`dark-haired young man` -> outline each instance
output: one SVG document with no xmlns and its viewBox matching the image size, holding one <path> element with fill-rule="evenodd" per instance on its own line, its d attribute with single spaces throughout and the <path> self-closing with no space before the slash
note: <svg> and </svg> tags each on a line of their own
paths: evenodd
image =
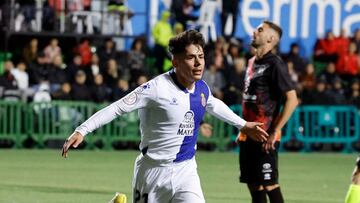
<svg viewBox="0 0 360 203">
<path fill-rule="evenodd" d="M 243 100 L 242 104 L 243 108 L 243 116 L 246 120 L 264 123 L 263 128 L 270 135 L 266 142 L 261 142 L 252 139 L 248 133 L 241 132 L 238 138 L 240 149 L 240 153 L 239 157 L 240 163 L 240 182 L 246 183 L 251 194 L 253 203 L 267 203 L 267 196 L 271 203 L 282 203 L 284 202 L 278 181 L 278 154 L 277 149 L 281 135 L 281 130 L 288 120 L 298 103 L 296 93 L 288 72 L 287 66 L 279 56 L 273 54 L 272 51 L 278 44 L 282 34 L 281 28 L 272 22 L 265 21 L 253 32 L 252 46 L 255 50 L 255 55 L 249 60 L 244 83 Z M 280 108 L 285 98 L 285 102 L 281 112 Z"/>
<path fill-rule="evenodd" d="M 73 134 L 68 138 L 63 147 L 62 156 L 67 157 L 70 146 L 77 147 L 83 140 L 85 135 L 120 116 L 131 111 L 138 110 L 140 119 L 141 139 L 140 147 L 141 153 L 135 161 L 133 184 L 133 202 L 145 202 L 160 203 L 169 202 L 173 203 L 188 202 L 201 203 L 205 202 L 200 184 L 195 157 L 197 136 L 205 111 L 237 127 L 244 133 L 251 135 L 252 139 L 260 141 L 266 141 L 267 133 L 259 127 L 262 123 L 254 122 L 247 122 L 236 115 L 221 101 L 212 96 L 208 86 L 201 78 L 204 70 L 204 38 L 198 31 L 190 30 L 179 34 L 170 40 L 169 49 L 173 56 L 172 61 L 173 67 L 171 71 L 160 75 L 139 87 L 124 97 L 96 113 L 77 128 Z"/>
</svg>

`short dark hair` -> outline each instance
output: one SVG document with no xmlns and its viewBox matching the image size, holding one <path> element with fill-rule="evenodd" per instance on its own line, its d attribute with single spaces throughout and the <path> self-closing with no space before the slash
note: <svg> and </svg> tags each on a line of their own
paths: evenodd
<svg viewBox="0 0 360 203">
<path fill-rule="evenodd" d="M 201 33 L 195 30 L 187 30 L 170 39 L 169 44 L 169 50 L 172 55 L 176 55 L 182 53 L 184 53 L 187 46 L 192 44 L 199 45 L 204 49 L 205 43 L 204 39 Z"/>
<path fill-rule="evenodd" d="M 277 32 L 279 36 L 279 39 L 281 39 L 282 35 L 282 30 L 280 26 L 270 21 L 266 20 L 262 23 L 268 24 L 270 28 L 271 28 Z"/>
</svg>

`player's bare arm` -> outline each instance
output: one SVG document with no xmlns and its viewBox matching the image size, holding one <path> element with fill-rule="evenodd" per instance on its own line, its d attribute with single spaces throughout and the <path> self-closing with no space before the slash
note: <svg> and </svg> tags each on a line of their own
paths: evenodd
<svg viewBox="0 0 360 203">
<path fill-rule="evenodd" d="M 281 132 L 281 130 L 286 123 L 289 119 L 298 104 L 298 101 L 295 89 L 290 91 L 286 92 L 286 102 L 285 102 L 283 110 L 280 115 L 275 127 L 271 133 L 269 134 L 269 138 L 263 145 L 263 150 L 268 153 L 269 153 L 270 150 L 275 150 L 275 143 L 277 139 L 277 136 L 280 136 Z"/>
<path fill-rule="evenodd" d="M 83 141 L 84 137 L 81 133 L 75 131 L 74 133 L 67 138 L 63 146 L 62 151 L 62 156 L 65 158 L 67 158 L 68 154 L 68 151 L 70 147 L 72 147 L 77 148 L 79 144 Z"/>
</svg>

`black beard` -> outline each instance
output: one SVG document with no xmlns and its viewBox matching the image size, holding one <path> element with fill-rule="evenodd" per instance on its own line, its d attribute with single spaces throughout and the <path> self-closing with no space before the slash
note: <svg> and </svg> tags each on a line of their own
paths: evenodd
<svg viewBox="0 0 360 203">
<path fill-rule="evenodd" d="M 252 47 L 257 48 L 258 48 L 259 45 L 255 43 L 257 42 L 253 41 L 252 40 L 251 45 Z"/>
</svg>

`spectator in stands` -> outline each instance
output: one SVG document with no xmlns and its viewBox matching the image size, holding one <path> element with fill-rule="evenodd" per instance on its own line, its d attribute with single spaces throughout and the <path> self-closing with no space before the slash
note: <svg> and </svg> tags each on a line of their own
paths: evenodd
<svg viewBox="0 0 360 203">
<path fill-rule="evenodd" d="M 0 77 L 0 86 L 4 88 L 5 89 L 18 89 L 18 84 L 16 80 L 14 75 L 13 74 L 14 65 L 12 61 L 9 60 L 4 62 L 4 72 Z"/>
<path fill-rule="evenodd" d="M 68 82 L 68 78 L 66 72 L 66 66 L 63 62 L 62 57 L 61 55 L 56 55 L 53 59 L 52 63 L 49 68 L 50 68 L 49 75 L 50 88 L 50 92 L 56 91 L 60 88 L 62 83 Z"/>
<path fill-rule="evenodd" d="M 114 88 L 112 96 L 112 101 L 114 101 L 118 100 L 131 92 L 132 89 L 130 88 L 129 83 L 127 80 L 120 78 L 117 83 L 117 86 Z"/>
<path fill-rule="evenodd" d="M 187 22 L 190 21 L 196 21 L 199 17 L 200 13 L 199 13 L 201 5 L 201 2 L 196 0 L 172 0 L 172 2 L 170 8 L 171 13 L 175 15 L 175 21 L 181 23 L 185 29 L 186 31 L 187 27 Z"/>
<path fill-rule="evenodd" d="M 21 93 L 18 88 L 18 84 L 16 80 L 14 75 L 12 74 L 14 67 L 14 65 L 12 61 L 8 60 L 4 62 L 4 72 L 0 77 L 0 96 L 2 96 L 2 99 L 7 100 L 16 101 L 20 100 L 21 94 Z"/>
<path fill-rule="evenodd" d="M 91 59 L 91 61 L 89 65 L 90 66 L 89 70 L 90 69 L 93 76 L 100 74 L 100 63 L 99 56 L 95 53 L 93 53 Z"/>
<path fill-rule="evenodd" d="M 61 56 L 62 54 L 61 49 L 58 44 L 59 43 L 57 38 L 53 38 L 49 41 L 51 42 L 45 47 L 44 52 L 45 56 L 47 59 L 48 63 L 52 63 L 55 57 L 59 55 Z"/>
<path fill-rule="evenodd" d="M 233 66 L 234 64 L 234 60 L 239 57 L 240 57 L 240 42 L 234 38 L 230 39 L 228 50 L 226 56 L 225 54 L 224 63 L 226 67 Z"/>
<path fill-rule="evenodd" d="M 350 93 L 348 97 L 349 104 L 356 106 L 359 110 L 360 108 L 360 84 L 359 79 L 354 79 L 351 81 L 350 88 Z"/>
<path fill-rule="evenodd" d="M 300 56 L 300 49 L 297 43 L 292 43 L 291 45 L 290 52 L 284 57 L 287 61 L 291 61 L 293 63 L 296 73 L 302 73 L 304 70 L 306 66 L 307 60 L 304 58 Z"/>
<path fill-rule="evenodd" d="M 20 61 L 17 65 L 16 68 L 12 68 L 11 71 L 12 74 L 17 82 L 18 86 L 18 88 L 22 90 L 27 90 L 25 89 L 29 88 L 29 76 L 27 72 L 26 71 L 27 66 L 26 66 L 25 62 Z"/>
<path fill-rule="evenodd" d="M 242 58 L 236 58 L 234 61 L 234 66 L 231 67 L 227 78 L 226 79 L 226 85 L 224 89 L 223 90 L 224 94 L 223 101 L 228 105 L 233 105 L 241 103 L 242 98 L 243 84 L 244 79 L 245 75 L 245 71 L 246 63 L 245 58 L 240 57 Z"/>
<path fill-rule="evenodd" d="M 349 46 L 350 40 L 347 35 L 345 29 L 341 29 L 340 35 L 335 39 L 336 41 L 336 45 L 337 55 L 340 56 L 346 53 L 348 53 Z"/>
<path fill-rule="evenodd" d="M 359 28 L 355 30 L 353 37 L 351 40 L 351 42 L 355 43 L 356 45 L 356 52 L 360 57 L 360 28 Z"/>
<path fill-rule="evenodd" d="M 28 65 L 32 63 L 35 63 L 37 58 L 38 50 L 38 39 L 34 38 L 32 39 L 31 39 L 29 43 L 23 48 L 23 58 L 24 60 L 27 64 Z"/>
<path fill-rule="evenodd" d="M 359 57 L 356 53 L 356 44 L 352 42 L 349 45 L 348 51 L 341 54 L 336 64 L 336 72 L 343 78 L 348 81 L 357 76 L 359 71 L 360 65 Z"/>
<path fill-rule="evenodd" d="M 335 105 L 345 105 L 347 100 L 346 101 L 345 91 L 344 91 L 342 82 L 343 82 L 340 77 L 335 77 L 332 82 L 332 87 L 331 91 L 333 96 L 333 99 L 332 104 Z"/>
<path fill-rule="evenodd" d="M 299 79 L 300 89 L 300 93 L 301 103 L 303 104 L 307 104 L 311 103 L 311 97 L 313 92 L 316 85 L 316 78 L 314 65 L 312 63 L 308 63 L 310 64 L 307 64 L 305 70 L 300 74 Z"/>
<path fill-rule="evenodd" d="M 332 31 L 328 31 L 324 39 L 319 39 L 316 44 L 314 54 L 314 60 L 317 61 L 324 62 L 326 63 L 331 62 L 335 63 L 337 60 L 337 43 L 334 35 Z"/>
<path fill-rule="evenodd" d="M 82 58 L 82 65 L 85 66 L 90 64 L 92 54 L 91 49 L 90 41 L 87 39 L 83 39 L 80 44 L 76 47 L 75 52 L 75 53 L 79 54 Z"/>
<path fill-rule="evenodd" d="M 223 99 L 223 94 L 222 90 L 225 86 L 226 84 L 222 71 L 224 69 L 223 58 L 222 54 L 218 52 L 211 58 L 213 59 L 209 61 L 209 65 L 208 66 L 205 70 L 203 74 L 203 79 L 208 85 L 209 86 L 212 93 L 216 98 Z"/>
<path fill-rule="evenodd" d="M 109 100 L 109 96 L 111 89 L 109 88 L 104 84 L 103 77 L 101 74 L 97 74 L 94 78 L 94 84 L 91 88 L 92 97 L 92 101 L 99 103 L 108 102 Z"/>
<path fill-rule="evenodd" d="M 224 55 L 225 57 L 227 54 L 228 49 L 227 47 L 227 43 L 224 37 L 220 36 L 220 38 L 219 36 L 215 42 L 216 43 L 211 42 L 206 45 L 205 49 L 205 53 L 207 53 L 205 60 L 206 61 L 210 61 L 211 59 L 215 54 L 215 53 L 219 53 L 218 52 Z"/>
<path fill-rule="evenodd" d="M 321 78 L 318 78 L 315 91 L 313 91 L 311 95 L 307 95 L 309 96 L 308 103 L 304 101 L 303 103 L 305 104 L 320 105 L 332 105 L 334 100 L 334 96 L 331 91 L 327 88 L 327 80 L 323 77 L 319 77 Z"/>
<path fill-rule="evenodd" d="M 111 88 L 112 90 L 115 87 L 117 82 L 121 75 L 119 70 L 118 65 L 115 59 L 109 59 L 107 64 L 107 71 L 103 74 L 105 83 L 106 83 L 107 87 Z"/>
<path fill-rule="evenodd" d="M 316 83 L 316 78 L 314 65 L 312 63 L 308 63 L 305 68 L 304 71 L 300 74 L 299 79 L 299 83 L 301 84 L 302 88 L 309 89 L 313 89 L 315 87 Z"/>
<path fill-rule="evenodd" d="M 98 49 L 97 53 L 99 57 L 100 61 L 100 71 L 102 74 L 106 72 L 107 63 L 109 60 L 110 59 L 114 59 L 116 58 L 116 54 L 115 43 L 111 38 L 107 38 L 105 41 L 104 46 L 102 46 Z"/>
<path fill-rule="evenodd" d="M 336 77 L 340 77 L 339 76 L 336 72 L 335 64 L 333 63 L 328 63 L 325 70 L 321 71 L 318 76 L 320 78 L 322 78 L 326 80 L 327 89 L 328 88 L 330 89 L 332 85 L 332 83 Z"/>
<path fill-rule="evenodd" d="M 168 11 L 163 11 L 161 15 L 161 19 L 155 24 L 152 30 L 152 36 L 155 42 L 155 44 L 153 50 L 154 57 L 156 58 L 155 65 L 157 69 L 159 74 L 164 72 L 164 61 L 168 56 L 167 50 L 169 41 L 172 36 L 173 36 L 171 23 L 169 23 L 170 17 L 170 12 Z"/>
<path fill-rule="evenodd" d="M 71 87 L 70 83 L 66 82 L 62 84 L 60 89 L 51 93 L 51 95 L 52 99 L 57 100 L 72 100 L 71 91 Z"/>
<path fill-rule="evenodd" d="M 147 75 L 143 74 L 141 75 L 137 78 L 137 80 L 136 85 L 139 86 L 140 86 L 148 81 L 148 79 Z M 131 88 L 133 89 L 136 87 Z"/>
<path fill-rule="evenodd" d="M 21 93 L 21 99 L 23 102 L 27 102 L 27 99 L 28 97 L 33 95 L 34 93 L 32 89 L 30 88 L 29 87 L 29 76 L 26 70 L 27 67 L 25 62 L 21 61 L 20 61 L 15 69 L 12 69 L 11 72 L 17 81 L 18 87 Z"/>
<path fill-rule="evenodd" d="M 29 79 L 30 86 L 32 86 L 36 89 L 38 88 L 39 84 L 43 81 L 47 81 L 49 77 L 50 68 L 48 62 L 44 53 L 42 52 L 41 52 L 37 55 L 37 59 L 35 63 L 31 63 L 29 66 Z"/>
<path fill-rule="evenodd" d="M 291 81 L 295 84 L 298 84 L 299 78 L 297 72 L 295 71 L 294 64 L 292 61 L 287 61 L 287 66 Z"/>
<path fill-rule="evenodd" d="M 65 71 L 67 75 L 68 81 L 71 83 L 73 83 L 75 78 L 75 73 L 76 75 L 77 71 L 82 70 L 84 69 L 82 65 L 82 58 L 79 54 L 75 54 L 72 61 L 65 70 Z"/>
<path fill-rule="evenodd" d="M 78 70 L 75 77 L 75 81 L 71 86 L 71 96 L 73 100 L 84 101 L 91 101 L 92 99 L 92 97 L 90 89 L 85 83 L 86 81 L 86 75 L 84 71 L 82 70 Z"/>
<path fill-rule="evenodd" d="M 39 87 L 37 91 L 35 93 L 33 98 L 33 102 L 49 102 L 51 101 L 50 90 L 50 86 L 48 82 L 44 81 L 42 81 L 39 85 Z M 35 110 L 38 111 L 40 110 L 38 106 Z"/>
<path fill-rule="evenodd" d="M 235 37 L 234 36 L 236 29 L 237 20 L 239 8 L 239 4 L 240 0 L 222 0 L 221 22 L 222 28 L 222 34 L 225 38 L 229 39 L 233 37 Z M 225 29 L 228 22 L 229 18 L 231 18 L 232 22 L 230 33 L 227 33 Z"/>
<path fill-rule="evenodd" d="M 145 67 L 145 62 L 146 56 L 144 50 L 144 46 L 145 46 L 143 42 L 145 42 L 140 38 L 135 38 L 132 44 L 131 49 L 128 54 L 127 62 L 130 70 L 130 76 L 131 74 L 130 83 L 135 82 L 136 78 L 140 75 L 145 73 L 146 72 Z"/>
<path fill-rule="evenodd" d="M 174 35 L 177 35 L 184 31 L 184 28 L 182 24 L 178 22 L 176 22 L 173 27 L 173 31 Z"/>
</svg>

